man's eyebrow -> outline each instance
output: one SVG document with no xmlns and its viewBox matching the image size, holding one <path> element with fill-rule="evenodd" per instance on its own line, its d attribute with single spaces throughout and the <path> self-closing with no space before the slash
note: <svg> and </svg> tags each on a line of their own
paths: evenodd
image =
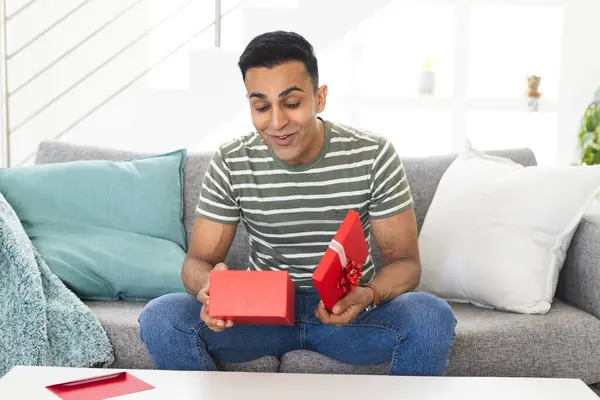
<svg viewBox="0 0 600 400">
<path fill-rule="evenodd" d="M 279 97 L 283 97 L 287 95 L 293 91 L 299 91 L 303 92 L 304 91 L 300 88 L 296 86 L 292 86 L 282 91 L 279 95 Z"/>
<path fill-rule="evenodd" d="M 304 91 L 300 88 L 296 86 L 292 86 L 282 91 L 279 95 L 279 97 L 283 97 L 294 91 L 299 91 L 303 92 Z M 249 95 L 249 99 L 254 97 L 265 100 L 268 97 L 264 94 L 259 92 L 253 92 Z"/>
</svg>

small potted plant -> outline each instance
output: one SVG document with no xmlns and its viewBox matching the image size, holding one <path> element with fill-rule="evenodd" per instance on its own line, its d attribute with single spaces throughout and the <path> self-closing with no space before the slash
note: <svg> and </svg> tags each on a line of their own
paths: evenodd
<svg viewBox="0 0 600 400">
<path fill-rule="evenodd" d="M 527 75 L 527 90 L 526 95 L 528 99 L 528 106 L 529 110 L 534 112 L 539 110 L 539 100 L 542 95 L 539 91 L 539 87 L 541 82 L 541 76 L 533 75 Z"/>
<path fill-rule="evenodd" d="M 422 70 L 420 75 L 419 88 L 419 92 L 422 94 L 427 94 L 429 95 L 435 93 L 436 79 L 436 73 L 435 69 L 441 64 L 433 58 L 430 58 L 424 62 L 422 66 Z"/>
</svg>

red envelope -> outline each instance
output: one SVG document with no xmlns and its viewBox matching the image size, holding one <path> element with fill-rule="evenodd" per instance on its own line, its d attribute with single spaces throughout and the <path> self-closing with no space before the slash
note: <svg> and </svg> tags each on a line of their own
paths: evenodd
<svg viewBox="0 0 600 400">
<path fill-rule="evenodd" d="M 295 285 L 286 271 L 268 271 L 214 270 L 210 273 L 209 304 L 209 315 L 216 319 L 232 320 L 235 324 L 248 325 L 283 325 L 290 326 L 294 325 L 295 297 Z"/>
<path fill-rule="evenodd" d="M 312 278 L 315 286 L 327 310 L 331 311 L 336 302 L 357 285 L 359 279 L 362 274 L 361 270 L 368 257 L 368 249 L 359 215 L 356 211 L 350 210 L 342 223 L 325 253 L 314 272 Z"/>
<path fill-rule="evenodd" d="M 152 389 L 155 387 L 125 372 L 119 372 L 112 374 L 104 375 L 47 386 L 46 388 L 62 399 L 67 400 L 101 400 Z"/>
</svg>

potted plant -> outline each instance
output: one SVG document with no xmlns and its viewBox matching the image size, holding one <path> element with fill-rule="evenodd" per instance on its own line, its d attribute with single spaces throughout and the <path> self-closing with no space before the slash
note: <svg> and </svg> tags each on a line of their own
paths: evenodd
<svg viewBox="0 0 600 400">
<path fill-rule="evenodd" d="M 527 90 L 526 95 L 528 99 L 528 106 L 529 110 L 535 112 L 539 110 L 539 100 L 542 95 L 539 91 L 539 87 L 541 82 L 541 76 L 535 75 L 527 75 Z"/>
<path fill-rule="evenodd" d="M 419 88 L 419 92 L 422 94 L 432 94 L 435 92 L 436 80 L 436 73 L 435 68 L 441 65 L 434 58 L 430 58 L 424 62 L 422 66 L 422 70 L 420 75 Z"/>
<path fill-rule="evenodd" d="M 580 165 L 595 165 L 600 164 L 600 88 L 598 88 L 595 93 L 594 100 L 590 103 L 586 109 L 582 119 L 579 133 Z"/>
</svg>

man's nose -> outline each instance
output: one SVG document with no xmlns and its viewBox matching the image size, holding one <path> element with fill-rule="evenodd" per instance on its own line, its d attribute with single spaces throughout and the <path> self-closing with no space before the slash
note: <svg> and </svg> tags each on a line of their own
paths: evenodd
<svg viewBox="0 0 600 400">
<path fill-rule="evenodd" d="M 286 112 L 279 107 L 273 107 L 272 111 L 271 120 L 271 126 L 272 126 L 274 130 L 281 130 L 287 125 L 289 121 Z"/>
</svg>

